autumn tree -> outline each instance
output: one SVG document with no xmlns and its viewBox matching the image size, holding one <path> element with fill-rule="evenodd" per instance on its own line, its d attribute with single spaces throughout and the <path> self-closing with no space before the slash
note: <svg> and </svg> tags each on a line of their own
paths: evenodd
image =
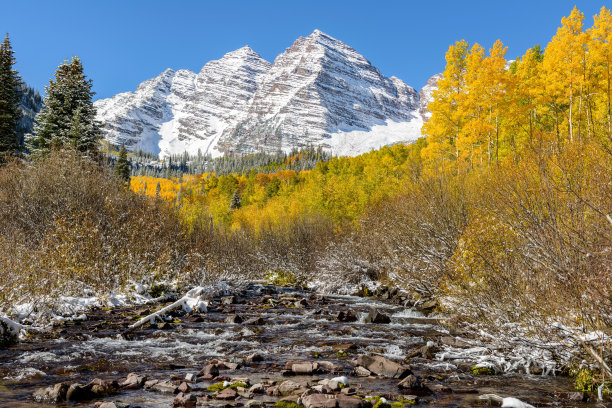
<svg viewBox="0 0 612 408">
<path fill-rule="evenodd" d="M 456 167 L 459 156 L 457 141 L 464 124 L 464 118 L 459 109 L 464 94 L 466 66 L 468 51 L 468 43 L 462 39 L 450 47 L 446 54 L 447 65 L 442 77 L 438 82 L 438 89 L 433 93 L 434 100 L 429 104 L 429 108 L 432 113 L 431 119 L 423 126 L 422 133 L 428 137 L 428 145 L 423 152 L 423 156 L 426 162 L 439 164 L 438 168 L 442 170 Z"/>
</svg>

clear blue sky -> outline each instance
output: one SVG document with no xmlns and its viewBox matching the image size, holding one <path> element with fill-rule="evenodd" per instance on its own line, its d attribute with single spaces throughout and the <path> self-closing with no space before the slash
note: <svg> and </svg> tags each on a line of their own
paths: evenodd
<svg viewBox="0 0 612 408">
<path fill-rule="evenodd" d="M 271 61 L 298 37 L 307 35 L 317 28 L 353 47 L 367 58 L 387 76 L 395 75 L 418 89 L 433 75 L 444 68 L 444 54 L 450 44 L 462 38 L 489 48 L 496 39 L 501 39 L 509 48 L 508 57 L 513 58 L 535 44 L 546 45 L 556 31 L 562 17 L 568 15 L 575 4 L 584 13 L 586 26 L 592 26 L 592 18 L 606 2 L 600 1 L 533 0 L 431 1 L 403 1 L 263 0 L 174 1 L 140 0 L 86 0 L 72 1 L 52 0 L 38 1 L 14 0 L 3 2 L 0 17 L 0 32 L 9 32 L 18 62 L 17 67 L 25 81 L 42 92 L 59 64 L 66 58 L 79 54 L 83 62 L 87 75 L 93 79 L 97 98 L 108 97 L 120 92 L 134 90 L 139 83 L 157 75 L 168 67 L 175 69 L 187 68 L 197 72 L 207 61 L 219 58 L 225 53 L 248 44 L 264 58 Z"/>
</svg>

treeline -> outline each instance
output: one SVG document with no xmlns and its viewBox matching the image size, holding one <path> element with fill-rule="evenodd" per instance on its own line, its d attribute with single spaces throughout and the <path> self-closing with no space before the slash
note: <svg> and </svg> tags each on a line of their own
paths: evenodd
<svg viewBox="0 0 612 408">
<path fill-rule="evenodd" d="M 270 173 L 282 170 L 292 170 L 299 171 L 313 169 L 318 162 L 329 160 L 332 154 L 320 147 L 308 147 L 300 149 L 295 148 L 288 152 L 267 153 L 263 152 L 253 154 L 228 156 L 214 158 L 210 155 L 203 155 L 200 151 L 195 155 L 191 155 L 186 152 L 182 154 L 174 154 L 160 159 L 158 155 L 153 153 L 137 150 L 130 155 L 131 176 L 144 176 L 162 178 L 179 178 L 186 175 L 194 175 L 206 173 L 214 173 L 218 175 L 226 175 L 232 173 L 244 173 L 252 171 L 259 173 Z M 108 154 L 108 161 L 112 166 L 119 154 L 110 150 Z"/>
</svg>

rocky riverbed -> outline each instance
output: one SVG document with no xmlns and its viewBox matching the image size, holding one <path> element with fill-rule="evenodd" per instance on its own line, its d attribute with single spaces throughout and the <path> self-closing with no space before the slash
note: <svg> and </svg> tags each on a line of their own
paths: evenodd
<svg viewBox="0 0 612 408">
<path fill-rule="evenodd" d="M 585 394 L 573 392 L 571 381 L 568 377 L 543 375 L 541 368 L 525 369 L 534 373 L 507 372 L 493 364 L 482 364 L 482 355 L 497 352 L 494 342 L 466 332 L 450 333 L 439 320 L 407 307 L 399 296 L 386 300 L 353 296 L 323 296 L 307 290 L 253 284 L 229 296 L 212 298 L 207 313 L 173 312 L 162 322 L 129 330 L 130 325 L 167 304 L 90 310 L 83 319 L 64 322 L 50 331 L 38 333 L 7 350 L 0 350 L 0 407 L 27 407 L 74 406 L 108 408 L 119 407 L 158 407 L 185 406 L 252 407 L 275 406 L 279 408 L 401 408 L 407 406 L 451 407 L 501 405 L 501 399 L 482 397 L 488 394 L 517 398 L 534 406 L 600 407 Z"/>
</svg>

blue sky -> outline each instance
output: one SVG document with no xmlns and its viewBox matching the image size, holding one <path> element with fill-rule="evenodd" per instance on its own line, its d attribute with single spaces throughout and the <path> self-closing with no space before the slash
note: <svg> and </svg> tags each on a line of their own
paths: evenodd
<svg viewBox="0 0 612 408">
<path fill-rule="evenodd" d="M 225 53 L 248 44 L 270 62 L 298 37 L 307 35 L 317 28 L 353 47 L 367 58 L 387 76 L 395 75 L 418 89 L 432 75 L 444 69 L 444 54 L 450 44 L 462 38 L 471 43 L 478 42 L 488 49 L 496 39 L 501 39 L 509 48 L 508 57 L 519 55 L 534 44 L 546 45 L 556 31 L 562 17 L 568 15 L 575 4 L 584 13 L 586 26 L 592 25 L 592 17 L 605 3 L 601 1 L 532 0 L 434 1 L 406 1 L 258 0 L 193 1 L 117 0 L 43 1 L 9 0 L 3 2 L 0 18 L 0 32 L 9 32 L 18 62 L 17 67 L 25 81 L 42 92 L 59 64 L 66 58 L 78 54 L 83 61 L 87 75 L 93 79 L 97 98 L 108 97 L 120 92 L 134 90 L 139 83 L 157 75 L 166 68 L 199 70 L 207 61 L 219 58 Z"/>
</svg>

